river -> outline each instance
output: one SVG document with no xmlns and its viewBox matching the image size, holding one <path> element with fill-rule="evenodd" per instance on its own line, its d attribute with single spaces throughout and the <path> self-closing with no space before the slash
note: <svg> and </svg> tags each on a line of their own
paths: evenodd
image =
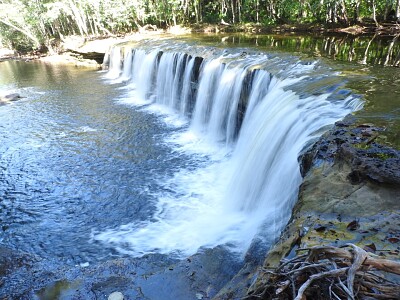
<svg viewBox="0 0 400 300">
<path fill-rule="evenodd" d="M 398 68 L 371 61 L 332 57 L 315 53 L 319 46 L 317 39 L 310 39 L 305 47 L 300 41 L 301 37 L 288 37 L 286 41 L 269 36 L 250 37 L 214 35 L 143 42 L 132 53 L 132 45 L 123 45 L 112 53 L 109 73 L 34 62 L 9 61 L 0 63 L 0 91 L 16 91 L 26 98 L 0 108 L 0 195 L 1 243 L 8 247 L 72 265 L 93 263 L 127 255 L 136 256 L 152 253 L 163 253 L 180 258 L 195 254 L 199 249 L 221 245 L 242 256 L 256 240 L 264 251 L 276 240 L 289 217 L 301 180 L 297 160 L 298 155 L 335 121 L 355 110 L 360 122 L 371 122 L 388 128 L 382 141 L 398 147 L 400 78 Z M 195 57 L 206 57 L 201 62 Z"/>
</svg>

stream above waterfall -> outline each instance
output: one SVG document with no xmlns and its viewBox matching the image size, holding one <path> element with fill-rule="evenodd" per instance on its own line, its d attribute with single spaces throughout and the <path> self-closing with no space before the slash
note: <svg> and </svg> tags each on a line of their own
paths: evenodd
<svg viewBox="0 0 400 300">
<path fill-rule="evenodd" d="M 265 250 L 275 241 L 288 220 L 301 180 L 297 159 L 299 154 L 337 120 L 365 105 L 358 115 L 366 121 L 398 124 L 395 108 L 400 89 L 391 88 L 398 80 L 398 69 L 330 61 L 301 54 L 273 51 L 245 43 L 224 48 L 211 46 L 206 36 L 203 44 L 184 39 L 143 42 L 137 45 L 120 45 L 110 53 L 110 70 L 101 72 L 82 70 L 71 67 L 9 61 L 0 64 L 0 91 L 17 91 L 26 98 L 10 105 L 0 107 L 0 193 L 1 243 L 12 248 L 73 264 L 91 263 L 117 257 L 161 253 L 180 258 L 194 254 L 200 249 L 223 245 L 242 256 L 255 241 Z M 395 130 L 388 134 L 388 142 L 394 142 Z M 229 43 L 229 37 L 221 42 Z"/>
</svg>

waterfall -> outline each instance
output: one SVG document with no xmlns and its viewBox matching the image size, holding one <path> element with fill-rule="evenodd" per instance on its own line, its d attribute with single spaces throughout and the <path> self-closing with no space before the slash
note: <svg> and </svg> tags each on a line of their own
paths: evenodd
<svg viewBox="0 0 400 300">
<path fill-rule="evenodd" d="M 109 54 L 108 61 L 108 69 L 107 78 L 112 79 L 118 78 L 119 77 L 121 73 L 122 61 L 121 48 L 117 46 L 112 48 Z"/>
<path fill-rule="evenodd" d="M 127 51 L 123 60 L 123 68 L 121 78 L 121 80 L 126 81 L 130 79 L 131 78 L 132 66 L 132 51 Z"/>
<path fill-rule="evenodd" d="M 225 244 L 235 250 L 242 252 L 246 250 L 255 236 L 259 236 L 268 244 L 272 244 L 288 221 L 302 180 L 299 168 L 298 157 L 302 150 L 320 135 L 324 129 L 349 113 L 361 108 L 362 103 L 356 96 L 339 97 L 340 92 L 331 87 L 316 91 L 307 88 L 307 82 L 321 76 L 317 65 L 256 53 L 223 51 L 203 58 L 186 49 L 182 51 L 161 47 L 128 48 L 125 60 L 120 64 L 122 52 L 117 46 L 110 54 L 110 65 L 107 77 L 112 79 L 117 75 L 128 80 L 133 103 L 144 103 L 166 107 L 189 122 L 185 130 L 174 137 L 174 142 L 187 150 L 185 143 L 192 143 L 191 153 L 199 153 L 205 149 L 209 161 L 189 170 L 181 170 L 163 183 L 176 193 L 169 195 L 160 195 L 157 204 L 157 211 L 149 222 L 123 224 L 119 228 L 94 233 L 93 238 L 113 244 L 121 251 L 136 255 L 155 252 L 189 255 L 195 253 L 201 246 L 210 247 Z M 221 150 L 212 152 L 211 148 Z"/>
</svg>

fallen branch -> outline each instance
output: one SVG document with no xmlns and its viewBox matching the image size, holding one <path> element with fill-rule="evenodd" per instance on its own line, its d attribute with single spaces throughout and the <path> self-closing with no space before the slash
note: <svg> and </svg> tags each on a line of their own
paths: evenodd
<svg viewBox="0 0 400 300">
<path fill-rule="evenodd" d="M 304 296 L 304 293 L 309 286 L 310 286 L 313 281 L 319 279 L 327 277 L 338 276 L 343 274 L 349 269 L 347 268 L 340 268 L 342 269 L 337 269 L 321 273 L 318 273 L 311 276 L 310 277 L 300 288 L 296 297 L 295 300 L 302 300 Z"/>
<path fill-rule="evenodd" d="M 261 273 L 265 274 L 263 283 L 244 299 L 292 299 L 296 300 L 315 299 L 361 299 L 366 297 L 378 299 L 400 299 L 400 278 L 395 276 L 400 274 L 400 262 L 386 259 L 369 253 L 354 244 L 349 244 L 341 248 L 329 246 L 321 246 L 297 250 L 308 252 L 284 262 L 275 270 L 262 269 Z M 390 272 L 395 279 L 391 281 L 385 278 Z"/>
</svg>

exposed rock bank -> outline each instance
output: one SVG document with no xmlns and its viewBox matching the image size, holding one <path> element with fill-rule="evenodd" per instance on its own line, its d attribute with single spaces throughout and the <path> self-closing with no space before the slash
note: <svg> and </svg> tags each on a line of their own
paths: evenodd
<svg viewBox="0 0 400 300">
<path fill-rule="evenodd" d="M 111 46 L 120 43 L 130 41 L 138 41 L 142 39 L 161 34 L 160 32 L 146 32 L 144 33 L 139 33 L 118 37 L 107 37 L 101 38 L 97 37 L 93 39 L 79 36 L 69 36 L 64 39 L 56 53 L 33 53 L 21 54 L 9 49 L 0 49 L 0 62 L 4 60 L 21 60 L 25 61 L 38 60 L 46 63 L 57 64 L 72 65 L 80 67 L 100 69 L 105 54 Z"/>
<path fill-rule="evenodd" d="M 301 187 L 298 201 L 294 208 L 292 218 L 277 244 L 268 254 L 263 265 L 263 270 L 273 270 L 278 266 L 281 259 L 285 257 L 289 258 L 294 256 L 298 248 L 306 248 L 318 245 L 325 245 L 342 246 L 348 243 L 352 243 L 368 251 L 388 259 L 399 260 L 400 246 L 400 151 L 389 148 L 373 142 L 382 130 L 371 125 L 356 125 L 355 120 L 349 117 L 342 122 L 338 122 L 331 131 L 322 137 L 317 144 L 302 157 L 302 166 L 304 181 Z M 269 274 L 260 269 L 257 279 L 249 290 L 250 295 L 267 282 Z M 390 279 L 400 284 L 400 275 Z"/>
<path fill-rule="evenodd" d="M 0 48 L 0 62 L 6 59 L 7 59 L 14 57 L 16 55 L 15 51 L 10 49 L 4 48 Z"/>
</svg>

